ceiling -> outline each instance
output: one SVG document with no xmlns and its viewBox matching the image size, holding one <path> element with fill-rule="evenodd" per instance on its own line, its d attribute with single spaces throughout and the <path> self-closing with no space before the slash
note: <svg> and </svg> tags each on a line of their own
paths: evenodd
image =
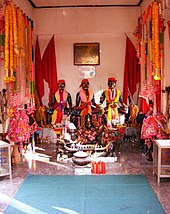
<svg viewBox="0 0 170 214">
<path fill-rule="evenodd" d="M 143 1 L 144 0 L 28 0 L 28 1 L 32 6 L 34 8 L 56 8 L 73 7 L 136 7 L 140 6 Z"/>
</svg>

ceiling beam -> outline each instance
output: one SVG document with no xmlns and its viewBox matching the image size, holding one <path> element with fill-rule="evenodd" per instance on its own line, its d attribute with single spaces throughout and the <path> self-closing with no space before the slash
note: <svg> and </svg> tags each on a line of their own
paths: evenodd
<svg viewBox="0 0 170 214">
<path fill-rule="evenodd" d="M 142 3 L 143 1 L 144 0 L 140 0 L 138 4 L 139 7 Z"/>
<path fill-rule="evenodd" d="M 35 7 L 36 9 L 36 6 L 33 2 L 32 0 L 28 0 L 28 1 L 34 9 Z"/>
<path fill-rule="evenodd" d="M 139 0 L 139 3 L 134 5 L 129 5 L 131 4 L 125 5 L 114 4 L 108 5 L 97 5 L 99 4 L 95 5 L 67 5 L 55 6 L 57 5 L 51 6 L 46 5 L 42 6 L 36 6 L 34 2 L 32 1 L 34 0 L 28 0 L 28 1 L 31 5 L 33 8 L 38 9 L 44 9 L 48 8 L 46 9 L 55 8 L 83 8 L 94 7 L 92 8 L 97 7 L 139 7 L 143 1 L 144 0 Z"/>
</svg>

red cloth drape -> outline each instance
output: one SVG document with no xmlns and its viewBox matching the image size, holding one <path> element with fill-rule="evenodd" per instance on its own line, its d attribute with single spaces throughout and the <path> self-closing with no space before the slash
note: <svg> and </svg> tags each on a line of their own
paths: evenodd
<svg viewBox="0 0 170 214">
<path fill-rule="evenodd" d="M 143 97 L 141 97 L 140 100 L 140 111 L 144 114 L 145 114 L 150 110 L 149 105 L 149 100 Z"/>
<path fill-rule="evenodd" d="M 52 100 L 52 95 L 56 92 L 57 88 L 57 76 L 56 59 L 55 50 L 55 46 L 54 35 L 49 42 L 47 46 L 43 55 L 42 61 L 43 77 L 48 84 L 50 90 L 49 97 L 49 101 L 51 104 Z"/>
<path fill-rule="evenodd" d="M 170 38 L 170 19 L 167 23 L 168 27 L 169 36 Z"/>
<path fill-rule="evenodd" d="M 35 84 L 37 92 L 37 93 L 41 104 L 42 102 L 42 98 L 44 95 L 44 87 L 43 74 L 41 60 L 40 46 L 39 45 L 38 37 L 37 35 L 35 50 Z"/>
<path fill-rule="evenodd" d="M 133 44 L 130 39 L 126 36 L 126 45 L 125 58 L 124 75 L 123 95 L 124 101 L 127 105 L 128 99 L 128 88 L 130 92 L 132 97 L 137 90 L 137 85 L 140 81 L 140 69 L 139 60 L 137 56 L 137 52 Z"/>
</svg>

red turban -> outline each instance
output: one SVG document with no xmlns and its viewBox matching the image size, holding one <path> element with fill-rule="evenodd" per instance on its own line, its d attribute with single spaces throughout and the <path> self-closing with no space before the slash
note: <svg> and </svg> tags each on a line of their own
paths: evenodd
<svg viewBox="0 0 170 214">
<path fill-rule="evenodd" d="M 59 81 L 58 79 L 58 84 L 61 83 L 65 83 L 65 80 L 64 79 L 60 79 Z"/>
<path fill-rule="evenodd" d="M 87 83 L 88 82 L 89 84 L 89 80 L 87 79 L 83 79 L 81 82 L 80 87 L 81 87 L 83 83 Z"/>
<path fill-rule="evenodd" d="M 117 79 L 113 77 L 108 78 L 108 81 L 112 81 L 116 83 L 117 81 Z"/>
</svg>

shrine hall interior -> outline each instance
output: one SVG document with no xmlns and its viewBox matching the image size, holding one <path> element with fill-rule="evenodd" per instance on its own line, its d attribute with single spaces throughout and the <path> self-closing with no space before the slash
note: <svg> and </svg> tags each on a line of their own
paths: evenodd
<svg viewBox="0 0 170 214">
<path fill-rule="evenodd" d="M 28 174 L 43 175 L 128 175 L 144 174 L 149 182 L 165 213 L 170 213 L 169 195 L 170 183 L 170 87 L 170 0 L 164 0 L 72 0 L 0 0 L 0 138 L 0 199 L 0 212 L 6 213 L 11 198 L 15 196 Z"/>
</svg>

